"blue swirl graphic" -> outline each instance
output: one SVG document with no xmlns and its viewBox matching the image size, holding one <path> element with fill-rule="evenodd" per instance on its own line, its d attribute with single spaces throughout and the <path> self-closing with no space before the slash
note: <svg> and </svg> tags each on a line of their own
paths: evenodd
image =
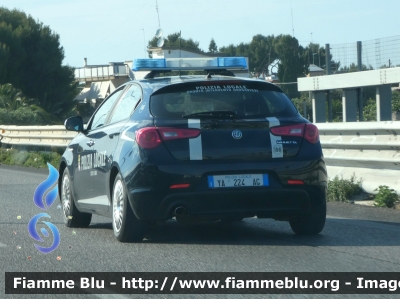
<svg viewBox="0 0 400 299">
<path fill-rule="evenodd" d="M 45 198 L 46 207 L 43 201 L 43 197 L 47 190 L 49 190 L 51 186 L 53 186 L 58 180 L 59 175 L 57 169 L 52 166 L 51 164 L 47 163 L 47 165 L 49 169 L 49 174 L 48 178 L 37 187 L 34 193 L 33 202 L 34 200 L 35 205 L 39 207 L 40 209 L 45 210 L 53 204 L 57 196 L 58 192 L 58 185 L 56 184 L 54 188 L 48 192 Z"/>
<path fill-rule="evenodd" d="M 60 242 L 60 235 L 58 230 L 56 226 L 49 222 L 43 221 L 41 222 L 45 224 L 48 226 L 54 237 L 53 244 L 49 247 L 43 247 L 36 244 L 35 245 L 35 246 L 40 252 L 45 253 L 49 253 L 56 249 L 59 246 Z M 36 227 L 38 220 L 42 217 L 52 218 L 46 213 L 41 213 L 37 215 L 36 215 L 29 221 L 28 226 L 28 231 L 32 238 L 37 241 L 41 242 L 45 242 L 44 241 L 39 235 L 36 230 Z M 48 231 L 44 228 L 42 228 L 41 231 L 45 237 L 48 237 L 49 235 Z"/>
<path fill-rule="evenodd" d="M 45 237 L 48 237 L 49 236 L 48 232 L 45 228 L 41 228 L 41 232 L 43 233 Z"/>
</svg>

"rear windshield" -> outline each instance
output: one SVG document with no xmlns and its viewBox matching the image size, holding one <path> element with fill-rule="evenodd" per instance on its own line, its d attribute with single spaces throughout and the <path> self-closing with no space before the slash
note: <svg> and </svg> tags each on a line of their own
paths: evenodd
<svg viewBox="0 0 400 299">
<path fill-rule="evenodd" d="M 273 85 L 261 82 L 241 81 L 225 82 L 214 82 L 207 82 L 185 83 L 170 85 L 156 91 L 151 97 L 150 104 L 150 108 L 152 115 L 158 118 L 181 118 L 182 116 L 196 113 L 216 111 L 232 111 L 236 113 L 236 117 L 241 118 L 252 118 L 276 116 L 289 116 L 297 114 L 297 110 L 289 99 L 280 89 Z"/>
</svg>

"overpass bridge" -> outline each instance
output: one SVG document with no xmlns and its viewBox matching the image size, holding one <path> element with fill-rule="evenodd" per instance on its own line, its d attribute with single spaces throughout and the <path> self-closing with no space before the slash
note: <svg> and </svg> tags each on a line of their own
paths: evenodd
<svg viewBox="0 0 400 299">
<path fill-rule="evenodd" d="M 340 89 L 342 93 L 343 122 L 355 122 L 363 120 L 363 88 L 369 87 L 375 87 L 377 110 L 377 121 L 388 121 L 392 120 L 392 92 L 391 88 L 393 84 L 399 84 L 400 80 L 400 57 L 399 53 L 400 43 L 400 35 L 395 37 L 383 38 L 370 41 L 339 45 L 334 45 L 326 44 L 325 49 L 325 73 L 318 76 L 302 78 L 298 78 L 297 82 L 298 86 L 298 91 L 308 91 L 312 102 L 313 120 L 316 123 L 332 122 L 332 106 L 331 91 Z M 331 67 L 335 67 L 336 64 L 336 72 L 353 69 L 359 71 L 347 73 L 332 74 Z M 369 65 L 370 70 L 363 70 L 368 67 L 363 64 L 363 58 L 368 63 L 375 61 L 375 66 Z M 345 65 L 343 69 L 339 69 L 342 59 Z M 382 65 L 382 61 L 388 60 L 388 65 Z M 329 53 L 336 52 L 333 56 Z M 326 115 L 326 109 L 328 112 L 328 118 Z M 396 64 L 398 67 L 391 67 Z M 339 50 L 344 50 L 343 54 Z"/>
<path fill-rule="evenodd" d="M 396 84 L 400 83 L 400 67 L 395 67 L 386 69 L 372 70 L 341 74 L 337 74 L 302 78 L 298 78 L 298 91 L 307 91 L 311 92 L 313 115 L 314 122 L 319 123 L 323 123 L 327 121 L 326 114 L 326 107 L 328 104 L 328 121 L 332 122 L 332 115 L 331 111 L 332 107 L 330 96 L 330 90 L 342 89 L 343 122 L 355 122 L 359 119 L 362 120 L 363 103 L 362 98 L 362 87 L 376 87 L 377 117 L 377 121 L 387 121 L 392 120 L 392 112 L 391 108 L 392 92 L 391 88 L 392 84 Z"/>
</svg>

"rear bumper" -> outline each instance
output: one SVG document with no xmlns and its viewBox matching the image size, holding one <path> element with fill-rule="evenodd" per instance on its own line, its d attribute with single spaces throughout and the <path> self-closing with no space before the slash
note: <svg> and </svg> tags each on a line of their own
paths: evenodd
<svg viewBox="0 0 400 299">
<path fill-rule="evenodd" d="M 307 212 L 311 204 L 321 200 L 325 200 L 324 191 L 324 187 L 314 186 L 315 187 L 297 188 L 285 188 L 273 189 L 261 187 L 249 189 L 243 188 L 239 189 L 235 188 L 231 188 L 224 190 L 214 190 L 190 192 L 178 192 L 170 194 L 164 196 L 148 189 L 135 190 L 128 196 L 134 212 L 139 219 L 144 220 L 165 220 L 173 217 L 177 207 L 184 207 L 187 212 L 187 216 L 193 218 L 220 219 L 226 217 L 250 217 L 286 219 L 295 214 Z"/>
</svg>

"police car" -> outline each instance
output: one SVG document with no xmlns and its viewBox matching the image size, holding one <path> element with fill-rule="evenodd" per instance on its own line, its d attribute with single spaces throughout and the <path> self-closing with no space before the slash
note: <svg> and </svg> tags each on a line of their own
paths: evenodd
<svg viewBox="0 0 400 299">
<path fill-rule="evenodd" d="M 240 221 L 246 217 L 269 218 L 288 221 L 295 234 L 318 234 L 323 230 L 326 216 L 326 199 L 327 175 L 317 127 L 301 116 L 287 96 L 275 85 L 263 81 L 233 77 L 231 69 L 248 68 L 244 57 L 219 58 L 205 59 L 141 59 L 133 61 L 133 71 L 151 71 L 144 79 L 132 81 L 121 86 L 106 98 L 93 115 L 86 126 L 79 115 L 65 120 L 65 129 L 79 132 L 66 149 L 59 167 L 59 189 L 65 224 L 69 227 L 88 227 L 93 213 L 111 218 L 114 235 L 120 241 L 142 241 L 147 227 L 153 221 L 164 221 L 172 218 L 178 221 Z M 205 70 L 204 75 L 186 75 L 159 77 L 158 73 L 187 69 L 192 70 Z"/>
</svg>

